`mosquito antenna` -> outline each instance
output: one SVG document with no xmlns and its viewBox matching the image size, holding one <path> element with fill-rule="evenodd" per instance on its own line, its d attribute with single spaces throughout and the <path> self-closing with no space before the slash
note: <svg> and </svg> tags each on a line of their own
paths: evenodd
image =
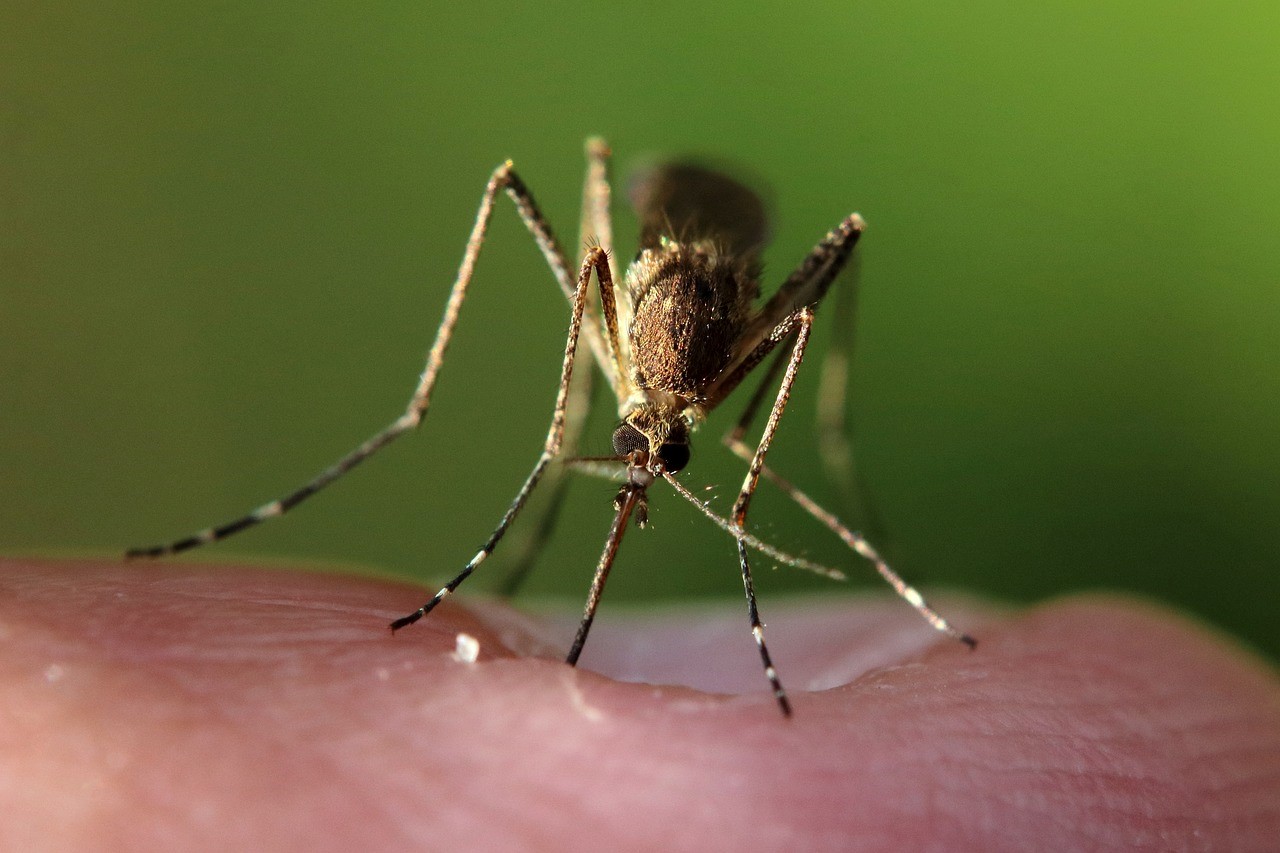
<svg viewBox="0 0 1280 853">
<path fill-rule="evenodd" d="M 847 580 L 844 572 L 804 558 L 792 555 L 765 542 L 733 524 L 726 518 L 720 516 L 676 479 L 671 473 L 664 471 L 661 475 L 680 495 L 693 505 L 705 516 L 723 530 L 745 545 L 783 564 L 815 573 L 836 580 Z"/>
</svg>

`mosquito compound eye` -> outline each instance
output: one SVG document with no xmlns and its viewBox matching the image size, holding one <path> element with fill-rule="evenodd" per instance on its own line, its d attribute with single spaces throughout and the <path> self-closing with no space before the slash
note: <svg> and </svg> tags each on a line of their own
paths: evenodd
<svg viewBox="0 0 1280 853">
<path fill-rule="evenodd" d="M 660 449 L 658 453 L 659 458 L 663 464 L 665 471 L 669 473 L 677 473 L 687 465 L 691 457 L 691 451 L 689 443 L 665 443 Z"/>
<path fill-rule="evenodd" d="M 649 446 L 648 439 L 631 424 L 623 423 L 616 428 L 612 436 L 612 444 L 614 453 L 620 457 L 624 457 L 637 450 L 648 450 Z"/>
</svg>

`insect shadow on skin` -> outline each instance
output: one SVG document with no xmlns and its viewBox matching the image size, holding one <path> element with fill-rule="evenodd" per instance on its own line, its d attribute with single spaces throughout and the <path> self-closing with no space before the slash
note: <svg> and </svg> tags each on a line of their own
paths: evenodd
<svg viewBox="0 0 1280 853">
<path fill-rule="evenodd" d="M 572 309 L 555 407 L 541 454 L 496 528 L 464 568 L 419 609 L 390 623 L 395 631 L 428 615 L 489 557 L 541 482 L 554 493 L 535 529 L 527 553 L 532 554 L 550 532 L 563 494 L 567 468 L 623 481 L 613 500 L 615 512 L 567 661 L 576 665 L 588 635 L 603 588 L 630 520 L 644 528 L 648 514 L 648 488 L 661 479 L 735 539 L 752 633 L 779 709 L 788 716 L 791 706 L 770 656 L 758 610 L 748 555 L 751 548 L 783 563 L 841 579 L 843 573 L 780 550 L 745 531 L 749 507 L 763 475 L 874 566 L 893 589 L 937 629 L 973 647 L 975 641 L 955 629 L 891 569 L 870 543 L 765 464 L 805 352 L 817 308 L 848 261 L 865 225 L 855 212 L 824 236 L 770 298 L 759 306 L 760 253 L 767 239 L 767 220 L 760 196 L 729 176 L 694 164 L 670 163 L 647 170 L 632 184 L 631 199 L 640 220 L 640 250 L 620 281 L 614 265 L 608 147 L 601 139 L 589 139 L 580 229 L 593 240 L 574 278 L 565 253 L 510 160 L 497 168 L 489 178 L 456 278 L 418 384 L 401 416 L 300 488 L 237 519 L 167 544 L 130 550 L 127 557 L 159 557 L 214 542 L 289 511 L 422 422 L 469 287 L 499 192 L 507 195 L 536 242 Z M 728 518 L 716 514 L 675 477 L 691 460 L 690 435 L 761 364 L 763 377 L 724 443 L 749 466 Z M 590 403 L 590 362 L 595 362 L 615 395 L 620 422 L 612 434 L 613 456 L 581 457 L 574 455 Z M 778 386 L 759 441 L 753 450 L 743 439 L 776 381 Z M 848 457 L 848 445 L 829 441 L 823 456 L 835 462 Z M 841 382 L 826 407 L 842 410 L 844 386 Z M 513 590 L 532 561 L 525 558 L 507 585 Z M 587 362 L 578 382 L 572 382 L 579 359 Z"/>
</svg>

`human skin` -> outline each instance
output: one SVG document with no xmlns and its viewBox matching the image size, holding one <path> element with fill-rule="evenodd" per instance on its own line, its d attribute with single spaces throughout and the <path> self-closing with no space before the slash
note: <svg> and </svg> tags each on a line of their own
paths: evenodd
<svg viewBox="0 0 1280 853">
<path fill-rule="evenodd" d="M 976 651 L 933 634 L 905 605 L 879 595 L 763 605 L 772 649 L 796 712 L 784 719 L 767 690 L 741 606 L 620 613 L 606 601 L 578 670 L 559 661 L 572 634 L 573 619 L 539 619 L 465 596 L 452 598 L 419 624 L 392 635 L 386 623 L 422 603 L 422 589 L 401 583 L 276 569 L 10 560 L 0 569 L 0 850 L 174 849 L 1047 850 L 1274 850 L 1280 838 L 1280 682 L 1272 667 L 1211 630 L 1153 605 L 1110 596 L 1073 597 L 1018 611 L 940 595 L 935 602 L 980 640 Z M 468 664 L 453 655 L 460 631 L 479 639 L 479 660 Z"/>
</svg>

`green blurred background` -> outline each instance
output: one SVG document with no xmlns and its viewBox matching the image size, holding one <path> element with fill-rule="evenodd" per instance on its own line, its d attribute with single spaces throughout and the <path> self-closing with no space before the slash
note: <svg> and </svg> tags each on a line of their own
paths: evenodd
<svg viewBox="0 0 1280 853">
<path fill-rule="evenodd" d="M 868 218 L 851 418 L 884 546 L 908 578 L 1023 602 L 1088 587 L 1137 591 L 1193 611 L 1278 655 L 1276 519 L 1280 517 L 1280 409 L 1276 380 L 1280 310 L 1280 6 L 1271 0 L 1232 4 L 1055 2 L 717 4 L 310 3 L 7 3 L 0 12 L 0 488 L 0 546 L 10 551 L 113 553 L 222 521 L 299 483 L 396 415 L 415 382 L 490 168 L 511 156 L 570 246 L 574 245 L 584 136 L 603 133 L 614 145 L 618 169 L 650 153 L 704 153 L 766 179 L 777 201 L 776 239 L 766 259 L 775 284 L 826 230 L 855 208 Z M 553 399 L 568 311 L 531 242 L 504 201 L 426 427 L 290 517 L 200 554 L 206 560 L 283 559 L 436 579 L 449 575 L 481 544 L 537 455 Z M 606 600 L 741 594 L 731 544 L 664 489 L 654 491 L 653 530 L 630 535 Z M 528 590 L 580 599 L 611 516 L 609 484 L 582 480 Z M 801 377 L 796 406 L 777 443 L 776 465 L 827 500 L 811 430 L 817 370 Z M 770 491 L 753 510 L 758 529 L 780 544 L 853 568 L 841 546 Z M 742 474 L 715 439 L 734 413 L 723 411 L 700 436 L 687 481 L 715 485 L 722 509 Z M 782 590 L 846 590 L 759 561 L 765 608 Z M 604 452 L 613 419 L 604 411 L 585 449 Z M 632 218 L 619 217 L 620 249 L 630 255 Z"/>
</svg>

